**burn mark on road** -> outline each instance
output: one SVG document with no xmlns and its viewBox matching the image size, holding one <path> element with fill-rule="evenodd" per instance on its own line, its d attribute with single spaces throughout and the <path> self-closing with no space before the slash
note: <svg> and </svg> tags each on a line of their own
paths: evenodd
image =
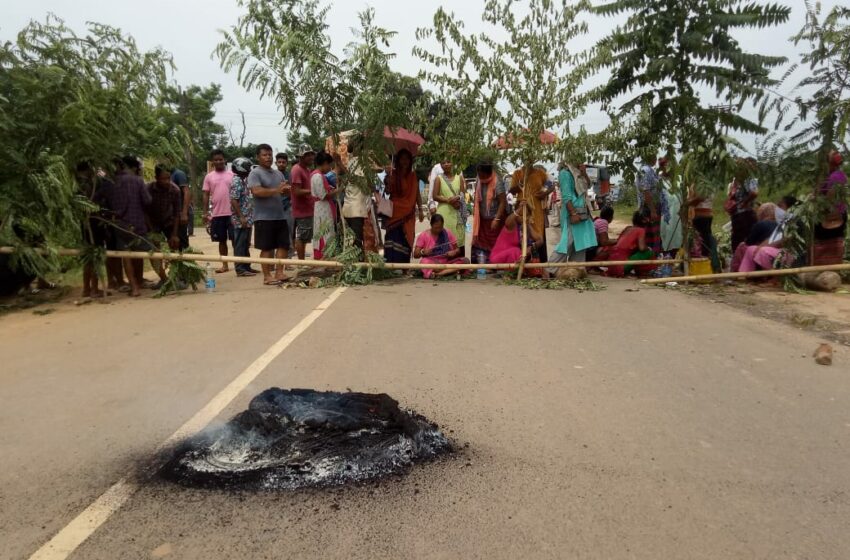
<svg viewBox="0 0 850 560">
<path fill-rule="evenodd" d="M 186 486 L 208 488 L 283 490 L 339 485 L 376 479 L 406 472 L 412 465 L 452 451 L 452 445 L 437 426 L 415 412 L 401 409 L 396 401 L 385 394 L 322 392 L 306 389 L 286 390 L 272 387 L 255 397 L 247 409 L 223 425 L 213 426 L 188 439 L 176 448 L 159 473 L 166 479 Z"/>
</svg>

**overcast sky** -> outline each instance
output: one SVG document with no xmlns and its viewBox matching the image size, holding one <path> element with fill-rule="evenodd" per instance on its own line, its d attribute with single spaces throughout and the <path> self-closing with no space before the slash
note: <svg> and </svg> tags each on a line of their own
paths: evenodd
<svg viewBox="0 0 850 560">
<path fill-rule="evenodd" d="M 175 78 L 180 85 L 221 83 L 224 98 L 218 107 L 218 119 L 225 127 L 233 126 L 235 133 L 241 131 L 238 110 L 245 110 L 248 127 L 246 141 L 251 142 L 267 142 L 283 148 L 287 132 L 278 124 L 279 118 L 274 104 L 242 89 L 233 76 L 224 73 L 210 55 L 220 37 L 220 30 L 233 25 L 241 13 L 236 0 L 148 0 L 143 2 L 124 0 L 28 0 L 6 4 L 0 26 L 0 40 L 9 40 L 32 19 L 42 20 L 48 12 L 54 12 L 76 31 L 83 31 L 86 21 L 96 21 L 116 26 L 135 38 L 140 48 L 145 50 L 160 46 L 172 53 L 177 67 Z M 368 6 L 376 8 L 378 25 L 399 32 L 391 48 L 398 55 L 393 65 L 395 70 L 414 76 L 421 67 L 420 61 L 412 55 L 416 28 L 430 25 L 434 11 L 443 3 L 463 19 L 470 33 L 486 30 L 479 17 L 485 0 L 467 0 L 451 2 L 444 0 L 347 0 L 331 3 L 329 22 L 335 49 L 340 50 L 351 38 L 350 28 L 357 25 L 357 12 Z M 793 9 L 790 21 L 781 27 L 738 37 L 746 49 L 797 60 L 799 50 L 786 40 L 801 27 L 804 21 L 804 0 L 779 0 Z M 583 40 L 591 47 L 616 21 L 593 18 L 590 22 L 591 31 Z M 578 121 L 590 130 L 598 130 L 606 124 L 606 117 L 597 110 L 591 109 Z M 822 0 L 826 11 L 839 0 Z M 790 84 L 781 88 L 787 93 Z"/>
</svg>

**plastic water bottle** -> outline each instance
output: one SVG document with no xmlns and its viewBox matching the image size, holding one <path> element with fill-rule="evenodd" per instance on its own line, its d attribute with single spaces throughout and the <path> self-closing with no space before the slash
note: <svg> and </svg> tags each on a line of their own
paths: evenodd
<svg viewBox="0 0 850 560">
<path fill-rule="evenodd" d="M 477 268 L 477 280 L 486 280 L 486 270 L 483 268 Z M 477 263 L 480 265 L 484 264 L 485 258 L 484 253 L 479 251 L 476 257 Z"/>
<path fill-rule="evenodd" d="M 205 272 L 205 288 L 207 293 L 214 293 L 216 288 L 216 282 L 212 267 L 210 262 L 207 262 Z"/>
</svg>

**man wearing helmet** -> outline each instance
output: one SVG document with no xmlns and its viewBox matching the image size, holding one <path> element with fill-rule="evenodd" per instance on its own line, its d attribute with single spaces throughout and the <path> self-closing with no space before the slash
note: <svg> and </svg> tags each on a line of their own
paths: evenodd
<svg viewBox="0 0 850 560">
<path fill-rule="evenodd" d="M 240 157 L 233 161 L 232 166 L 234 174 L 230 190 L 230 195 L 232 211 L 231 220 L 233 228 L 233 244 L 234 256 L 241 257 L 250 257 L 249 247 L 254 220 L 254 210 L 253 199 L 250 195 L 247 184 L 247 179 L 251 171 L 252 163 L 248 158 Z M 237 263 L 235 268 L 238 277 L 251 277 L 258 273 L 247 263 Z"/>
<path fill-rule="evenodd" d="M 254 211 L 255 247 L 260 250 L 262 258 L 287 258 L 290 246 L 289 229 L 284 214 L 284 209 L 281 199 L 281 194 L 289 194 L 289 185 L 284 183 L 283 174 L 273 167 L 273 150 L 268 144 L 262 144 L 257 147 L 257 161 L 259 166 L 250 171 L 247 181 L 248 188 L 254 197 Z M 272 277 L 272 269 L 270 265 L 262 264 L 264 285 L 277 285 L 286 279 L 283 266 L 276 267 L 276 275 Z"/>
</svg>

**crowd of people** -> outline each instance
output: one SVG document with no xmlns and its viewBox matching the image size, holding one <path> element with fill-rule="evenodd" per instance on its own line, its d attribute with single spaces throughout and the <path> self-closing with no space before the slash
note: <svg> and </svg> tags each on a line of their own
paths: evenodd
<svg viewBox="0 0 850 560">
<path fill-rule="evenodd" d="M 293 245 L 298 259 L 305 260 L 307 244 L 312 246 L 312 259 L 322 259 L 343 226 L 351 230 L 354 244 L 365 252 L 381 253 L 388 263 L 409 263 L 413 257 L 424 264 L 483 263 L 509 264 L 602 261 L 643 261 L 675 256 L 683 247 L 682 219 L 689 220 L 695 233 L 692 255 L 710 260 L 715 271 L 722 269 L 713 229 L 714 207 L 712 199 L 691 186 L 685 201 L 671 192 L 667 159 L 650 158 L 641 165 L 637 181 L 639 208 L 631 218 L 631 224 L 615 239 L 608 228 L 614 219 L 614 207 L 605 198 L 596 217 L 591 203 L 592 183 L 584 163 L 563 162 L 554 177 L 540 164 L 503 175 L 490 160 L 477 163 L 475 178 L 468 183 L 449 160 L 440 163 L 430 177 L 425 205 L 410 150 L 399 150 L 385 169 L 372 169 L 378 180 L 371 185 L 354 149 L 345 166 L 339 156 L 302 145 L 291 168 L 288 156 L 263 143 L 257 149 L 255 161 L 241 157 L 228 164 L 224 153 L 217 149 L 210 154 L 212 169 L 203 180 L 202 218 L 221 255 L 250 256 L 251 245 L 265 258 L 288 258 Z M 93 243 L 112 249 L 150 251 L 163 242 L 176 252 L 188 248 L 193 208 L 188 178 L 182 170 L 156 166 L 153 183 L 143 182 L 139 160 L 128 156 L 117 162 L 111 179 L 81 164 L 77 178 L 101 209 L 89 222 Z M 784 233 L 791 223 L 797 199 L 785 197 L 778 203 L 758 204 L 759 192 L 754 161 L 743 161 L 729 186 L 724 207 L 731 219 L 732 272 L 772 268 L 782 253 Z M 815 194 L 832 202 L 828 216 L 815 228 L 811 264 L 829 264 L 843 261 L 847 222 L 847 206 L 835 196 L 838 186 L 846 184 L 840 153 L 830 155 L 830 176 Z M 108 286 L 138 296 L 142 288 L 162 285 L 145 283 L 140 259 L 108 260 Z M 264 285 L 277 285 L 288 280 L 285 266 L 262 265 L 261 271 L 241 262 L 234 267 L 237 277 L 261 276 Z M 614 277 L 651 274 L 658 267 L 641 263 L 637 266 L 605 266 L 598 270 Z M 101 296 L 95 272 L 86 267 L 84 295 Z M 561 229 L 550 256 L 547 235 L 551 218 Z M 430 227 L 416 237 L 416 221 L 424 221 L 430 213 Z M 528 275 L 548 277 L 555 269 L 531 268 Z M 162 283 L 166 279 L 162 262 L 151 261 Z M 453 273 L 425 269 L 425 278 Z M 221 274 L 231 271 L 226 261 L 215 272 Z"/>
</svg>

